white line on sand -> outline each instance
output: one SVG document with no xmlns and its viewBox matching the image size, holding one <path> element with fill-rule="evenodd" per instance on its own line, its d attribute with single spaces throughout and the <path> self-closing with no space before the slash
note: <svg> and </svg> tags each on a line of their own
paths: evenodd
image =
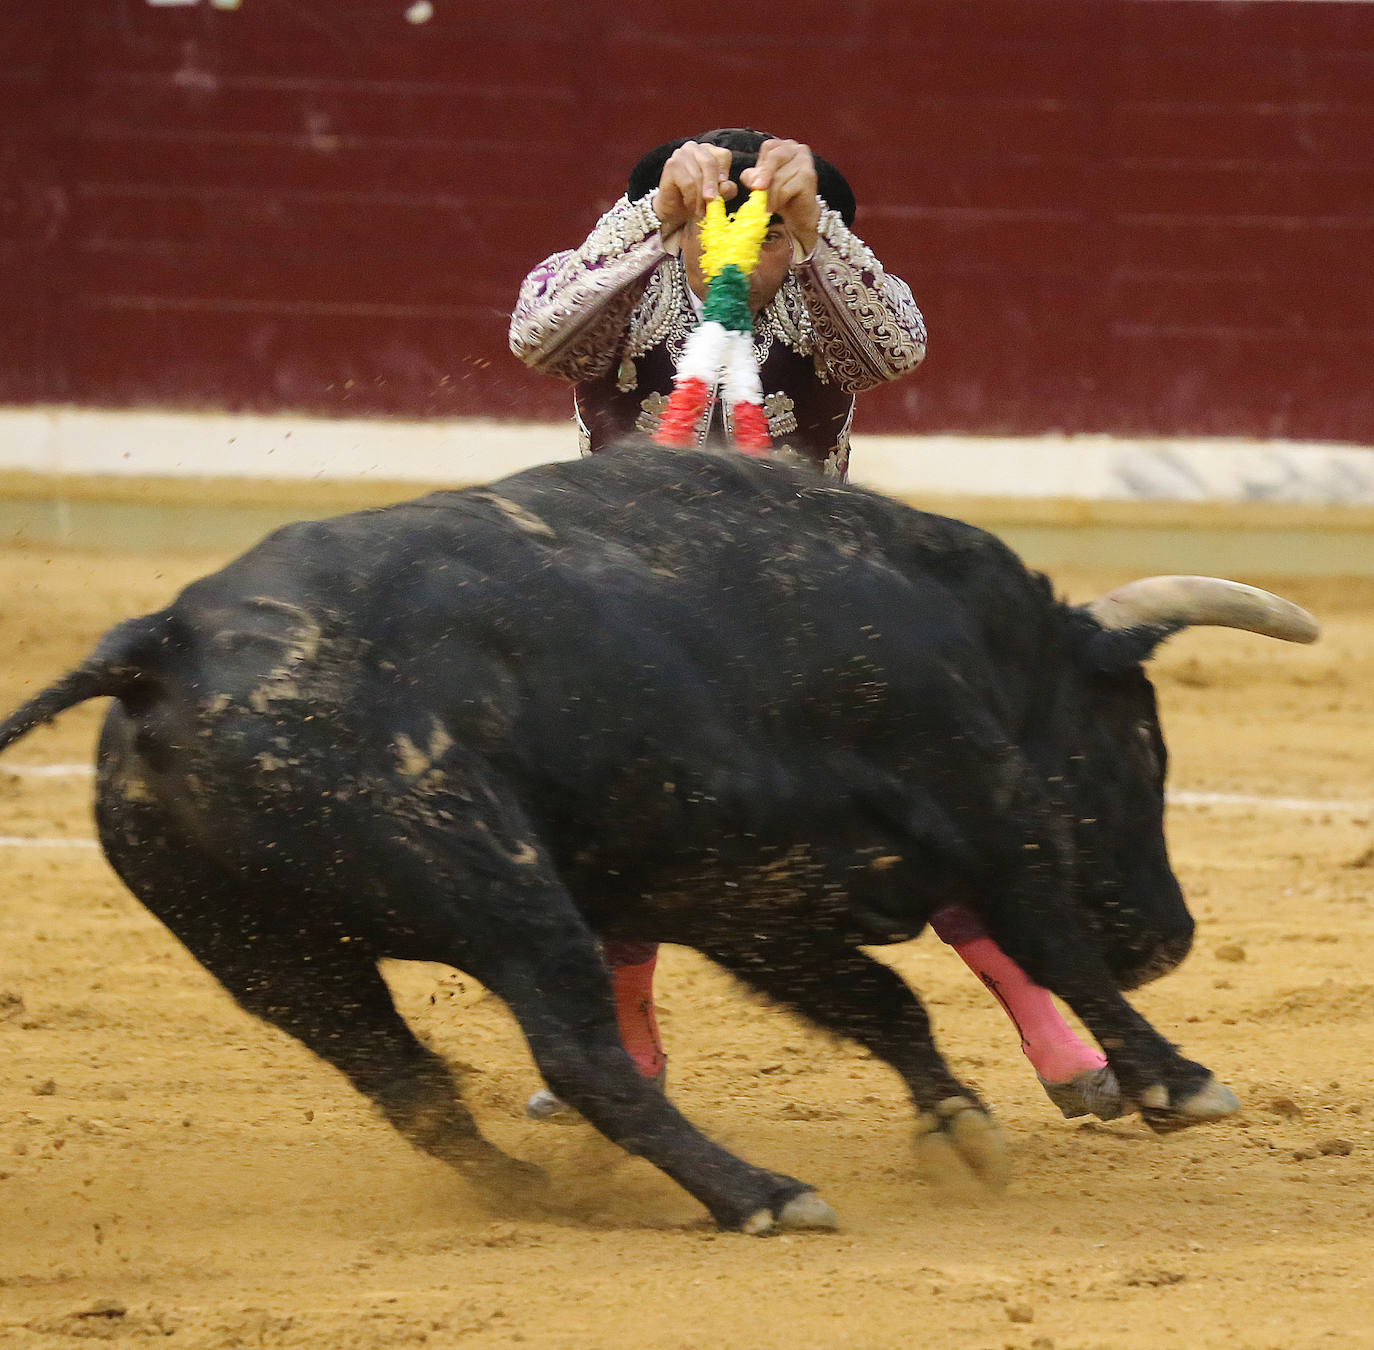
<svg viewBox="0 0 1374 1350">
<path fill-rule="evenodd" d="M 85 763 L 57 764 L 16 763 L 0 765 L 0 777 L 7 773 L 20 777 L 48 778 L 67 777 L 88 777 L 94 774 L 94 765 Z"/>
<path fill-rule="evenodd" d="M 1374 813 L 1374 802 L 1349 800 L 1262 796 L 1232 793 L 1187 791 L 1174 791 L 1167 794 L 1170 804 L 1183 807 L 1225 807 L 1254 808 L 1264 810 L 1303 812 L 1329 812 L 1356 815 Z"/>
<path fill-rule="evenodd" d="M 34 837 L 0 835 L 0 848 L 64 848 L 93 849 L 98 846 L 94 839 L 86 838 Z"/>
</svg>

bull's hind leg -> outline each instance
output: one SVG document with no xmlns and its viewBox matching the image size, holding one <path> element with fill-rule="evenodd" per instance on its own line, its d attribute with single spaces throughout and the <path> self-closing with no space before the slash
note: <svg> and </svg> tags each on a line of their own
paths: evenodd
<svg viewBox="0 0 1374 1350">
<path fill-rule="evenodd" d="M 506 1155 L 481 1134 L 448 1065 L 419 1042 L 396 1010 L 389 991 L 373 960 L 302 944 L 256 943 L 250 961 L 180 934 L 191 951 L 247 1011 L 285 1031 L 338 1070 L 373 1103 L 404 1138 L 479 1184 L 507 1196 L 543 1182 L 540 1169 Z"/>
<path fill-rule="evenodd" d="M 908 1087 L 917 1110 L 917 1155 L 922 1172 L 934 1183 L 962 1190 L 982 1186 L 1002 1187 L 1009 1178 L 1009 1161 L 1002 1135 L 975 1092 L 955 1078 L 936 1047 L 925 1008 L 912 989 L 888 967 L 844 942 L 793 933 L 779 939 L 753 933 L 746 944 L 714 944 L 702 950 L 725 968 L 772 999 L 790 1007 L 827 1030 L 856 1040 L 896 1070 Z"/>
<path fill-rule="evenodd" d="M 233 876 L 178 839 L 154 804 L 128 801 L 104 790 L 97 812 L 107 856 L 130 890 L 160 919 L 245 1010 L 283 1030 L 340 1071 L 407 1140 L 481 1184 L 508 1195 L 541 1181 L 539 1169 L 509 1157 L 481 1135 L 445 1062 L 421 1044 L 397 1012 L 377 966 L 362 944 L 346 941 L 348 934 L 311 927 L 309 901 L 276 878 Z"/>
</svg>

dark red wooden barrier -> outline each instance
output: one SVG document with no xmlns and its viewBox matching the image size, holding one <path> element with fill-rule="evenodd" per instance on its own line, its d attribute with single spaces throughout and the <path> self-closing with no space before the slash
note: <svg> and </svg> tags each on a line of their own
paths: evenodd
<svg viewBox="0 0 1374 1350">
<path fill-rule="evenodd" d="M 739 121 L 807 139 L 846 170 L 860 197 L 859 230 L 913 287 L 931 323 L 931 353 L 923 372 L 867 397 L 860 430 L 1233 434 L 1374 441 L 1374 4 L 1208 2 L 1204 0 L 885 0 L 736 7 L 719 37 L 716 6 L 692 0 L 655 8 L 596 0 L 434 0 L 428 22 L 407 21 L 408 0 L 241 0 L 238 10 L 126 0 L 9 0 L 0 10 L 0 399 L 420 416 L 565 417 L 566 391 L 508 356 L 505 321 L 523 273 L 546 254 L 580 240 L 642 149 L 673 135 Z"/>
</svg>

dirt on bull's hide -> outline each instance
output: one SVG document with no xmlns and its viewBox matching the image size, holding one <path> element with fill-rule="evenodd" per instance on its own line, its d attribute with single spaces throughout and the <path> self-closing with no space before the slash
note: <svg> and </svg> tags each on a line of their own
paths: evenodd
<svg viewBox="0 0 1374 1350">
<path fill-rule="evenodd" d="M 1241 1119 L 1156 1140 L 1136 1122 L 1065 1123 L 1040 1093 L 999 1010 L 929 935 L 886 954 L 925 994 L 952 1065 L 984 1090 L 1010 1136 L 1018 1177 L 1004 1198 L 952 1205 L 923 1188 L 914 1174 L 911 1115 L 893 1076 L 871 1059 L 749 999 L 693 953 L 665 950 L 660 985 L 672 1092 L 687 1113 L 739 1153 L 812 1180 L 841 1213 L 842 1233 L 759 1240 L 717 1234 L 682 1191 L 582 1128 L 526 1123 L 521 1105 L 537 1081 L 505 1010 L 465 976 L 434 965 L 389 970 L 404 1012 L 464 1073 L 483 1127 L 514 1152 L 548 1167 L 559 1212 L 534 1220 L 487 1212 L 456 1177 L 408 1147 L 329 1069 L 241 1012 L 119 885 L 89 839 L 89 780 L 7 775 L 20 765 L 89 762 L 99 707 L 82 707 L 24 743 L 0 765 L 0 834 L 70 842 L 0 850 L 0 1345 L 55 1348 L 85 1340 L 187 1347 L 622 1346 L 1037 1348 L 1349 1347 L 1374 1345 L 1374 882 L 1372 810 L 1340 804 L 1374 800 L 1374 583 L 1272 583 L 1324 620 L 1325 641 L 1303 650 L 1241 634 L 1202 630 L 1175 638 L 1155 666 L 1177 790 L 1233 795 L 1172 808 L 1172 852 L 1199 921 L 1199 943 L 1181 971 L 1134 996 L 1139 1007 L 1244 1097 Z M 111 621 L 157 606 L 220 558 L 55 556 L 0 552 L 0 701 L 8 708 L 67 667 Z M 1060 576 L 1068 593 L 1083 599 L 1122 577 Z M 1254 806 L 1233 797 L 1284 797 L 1284 806 Z"/>
</svg>

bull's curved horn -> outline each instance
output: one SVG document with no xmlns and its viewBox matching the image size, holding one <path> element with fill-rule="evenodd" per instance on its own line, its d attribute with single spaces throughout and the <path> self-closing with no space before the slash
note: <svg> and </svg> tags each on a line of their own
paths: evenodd
<svg viewBox="0 0 1374 1350">
<path fill-rule="evenodd" d="M 1085 608 L 1106 629 L 1117 630 L 1152 624 L 1179 626 L 1221 626 L 1241 629 L 1291 642 L 1312 643 L 1320 632 L 1314 617 L 1295 604 L 1269 592 L 1237 582 L 1212 577 L 1167 575 L 1133 581 L 1091 602 Z"/>
</svg>

